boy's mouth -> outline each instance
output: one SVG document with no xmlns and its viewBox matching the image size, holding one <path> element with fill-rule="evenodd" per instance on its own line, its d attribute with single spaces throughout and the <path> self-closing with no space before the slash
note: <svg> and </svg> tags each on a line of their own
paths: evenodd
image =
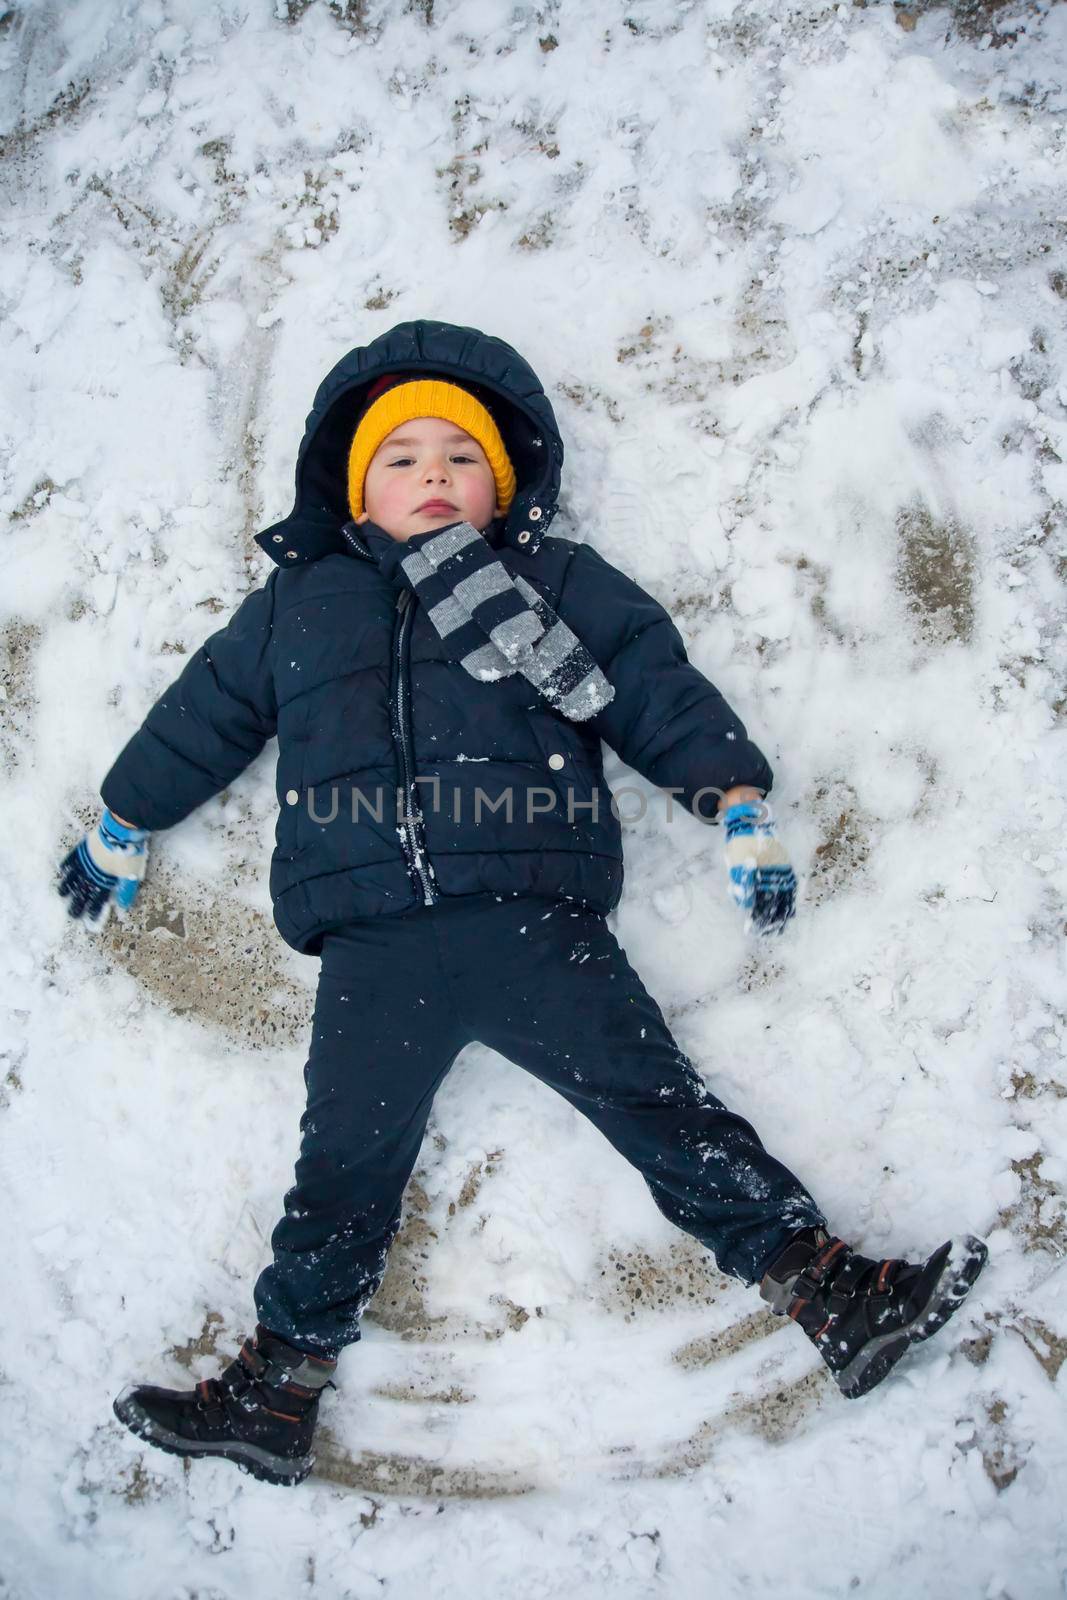
<svg viewBox="0 0 1067 1600">
<path fill-rule="evenodd" d="M 429 500 L 418 508 L 419 513 L 431 515 L 452 512 L 458 509 L 450 503 L 442 500 Z"/>
</svg>

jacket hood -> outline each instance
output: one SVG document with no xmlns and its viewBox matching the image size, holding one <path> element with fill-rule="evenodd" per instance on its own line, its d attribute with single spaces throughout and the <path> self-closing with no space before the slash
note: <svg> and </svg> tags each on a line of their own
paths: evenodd
<svg viewBox="0 0 1067 1600">
<path fill-rule="evenodd" d="M 491 540 L 534 555 L 556 513 L 564 450 L 552 407 L 535 372 L 509 343 L 474 328 L 424 320 L 400 323 L 365 346 L 350 350 L 319 385 L 298 454 L 294 506 L 288 516 L 257 535 L 256 542 L 280 566 L 294 566 L 346 547 L 340 530 L 350 519 L 347 498 L 347 456 L 356 423 L 373 383 L 386 373 L 449 378 L 469 388 L 493 415 L 514 466 L 518 488 L 507 515 L 490 523 Z"/>
</svg>

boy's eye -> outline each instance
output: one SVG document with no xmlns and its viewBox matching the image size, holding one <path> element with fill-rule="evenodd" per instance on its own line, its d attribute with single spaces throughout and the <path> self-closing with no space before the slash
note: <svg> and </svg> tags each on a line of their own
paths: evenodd
<svg viewBox="0 0 1067 1600">
<path fill-rule="evenodd" d="M 389 466 L 405 465 L 411 462 L 414 458 L 406 457 L 404 458 L 399 458 L 388 463 Z M 474 458 L 463 454 L 452 456 L 452 460 L 466 461 L 474 464 Z"/>
</svg>

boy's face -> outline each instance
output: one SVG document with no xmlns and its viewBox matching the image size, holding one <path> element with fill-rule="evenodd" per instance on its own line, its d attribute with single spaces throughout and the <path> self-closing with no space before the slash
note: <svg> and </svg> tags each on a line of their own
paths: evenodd
<svg viewBox="0 0 1067 1600">
<path fill-rule="evenodd" d="M 479 443 L 445 419 L 428 417 L 402 423 L 383 442 L 370 462 L 364 486 L 364 512 L 354 520 L 360 524 L 371 520 L 396 540 L 405 541 L 415 534 L 465 520 L 481 533 L 495 514 L 502 514 L 497 505 L 495 479 Z"/>
</svg>

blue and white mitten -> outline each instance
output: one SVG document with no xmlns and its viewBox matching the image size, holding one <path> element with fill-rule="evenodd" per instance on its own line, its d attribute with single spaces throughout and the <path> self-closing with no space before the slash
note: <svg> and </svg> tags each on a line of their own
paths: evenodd
<svg viewBox="0 0 1067 1600">
<path fill-rule="evenodd" d="M 745 932 L 754 929 L 758 934 L 783 933 L 786 922 L 794 915 L 797 880 L 785 850 L 777 838 L 773 811 L 767 800 L 739 803 L 729 806 L 722 817 L 726 836 L 725 857 L 731 894 L 736 905 L 746 913 Z"/>
<path fill-rule="evenodd" d="M 126 910 L 134 901 L 146 872 L 149 831 L 125 826 L 106 808 L 97 828 L 83 837 L 64 859 L 59 868 L 60 878 L 58 890 L 61 897 L 70 897 L 69 916 L 79 918 L 86 913 L 92 921 L 96 922 L 111 901 L 121 910 Z"/>
</svg>

